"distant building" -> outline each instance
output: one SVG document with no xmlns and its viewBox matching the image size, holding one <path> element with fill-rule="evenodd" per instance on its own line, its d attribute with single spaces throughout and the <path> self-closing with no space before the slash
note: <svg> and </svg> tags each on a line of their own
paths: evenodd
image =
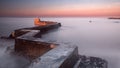
<svg viewBox="0 0 120 68">
<path fill-rule="evenodd" d="M 42 21 L 38 18 L 35 18 L 34 21 L 35 26 L 43 26 L 53 24 L 54 24 L 58 22 L 46 21 Z"/>
<path fill-rule="evenodd" d="M 34 24 L 37 26 L 44 26 L 48 24 L 44 21 L 40 21 L 40 19 L 39 18 L 35 18 L 34 20 Z"/>
</svg>

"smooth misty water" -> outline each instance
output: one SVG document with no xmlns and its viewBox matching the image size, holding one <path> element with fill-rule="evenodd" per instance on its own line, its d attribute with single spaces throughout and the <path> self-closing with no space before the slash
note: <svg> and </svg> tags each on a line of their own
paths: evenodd
<svg viewBox="0 0 120 68">
<path fill-rule="evenodd" d="M 108 68 L 119 68 L 120 66 L 120 20 L 115 20 L 104 18 L 81 18 L 75 17 L 77 18 L 40 18 L 43 20 L 47 20 L 60 22 L 62 25 L 63 26 L 58 29 L 50 32 L 42 36 L 42 39 L 46 40 L 50 42 L 58 43 L 62 45 L 62 44 L 71 45 L 77 45 L 79 48 L 79 54 L 84 55 L 99 57 L 100 57 L 107 60 L 109 64 L 108 63 Z M 0 35 L 5 36 L 9 35 L 11 31 L 12 32 L 15 29 L 26 27 L 29 27 L 34 26 L 33 22 L 33 18 L 0 18 Z M 0 59 L 2 59 L 3 57 L 3 56 L 1 57 L 4 53 L 4 48 L 0 48 L 1 52 L 0 53 Z M 6 61 L 8 60 L 0 61 L 0 65 L 5 64 L 9 64 Z M 27 60 L 25 61 L 26 60 L 20 62 L 26 62 L 27 64 Z M 16 65 L 19 66 L 20 66 L 20 63 Z M 89 22 L 90 20 L 92 21 L 91 23 Z M 22 58 L 18 58 L 16 59 L 20 59 Z M 8 62 L 12 61 L 14 60 L 11 60 Z M 1 41 L 0 44 L 2 44 Z"/>
</svg>

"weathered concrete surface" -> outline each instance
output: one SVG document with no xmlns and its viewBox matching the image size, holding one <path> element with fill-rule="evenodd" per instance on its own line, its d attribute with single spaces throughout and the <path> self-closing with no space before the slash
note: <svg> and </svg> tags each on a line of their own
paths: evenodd
<svg viewBox="0 0 120 68">
<path fill-rule="evenodd" d="M 23 55 L 27 56 L 31 59 L 34 59 L 42 55 L 53 48 L 54 48 L 58 45 L 54 45 L 56 44 L 46 42 L 40 39 L 42 33 L 43 33 L 52 29 L 54 29 L 59 27 L 62 25 L 59 23 L 53 23 L 55 24 L 51 24 L 44 26 L 37 26 L 28 28 L 24 28 L 18 29 L 11 33 L 10 38 L 15 38 L 15 45 L 14 49 L 15 47 L 15 52 L 18 52 L 22 54 Z"/>
<path fill-rule="evenodd" d="M 40 30 L 40 32 L 36 35 L 37 37 L 41 37 L 41 34 L 53 29 L 60 27 L 62 25 L 59 23 L 54 23 L 56 24 L 51 24 L 44 26 L 37 26 L 33 27 L 25 28 L 18 29 L 11 33 L 9 37 L 11 38 L 15 38 L 27 33 L 31 31 L 32 30 Z M 37 36 L 37 35 L 38 35 L 39 36 Z"/>
<path fill-rule="evenodd" d="M 25 29 L 36 30 L 40 30 L 42 34 L 43 33 L 46 32 L 50 30 L 55 29 L 61 26 L 61 24 L 59 23 L 54 23 L 56 24 L 51 24 L 44 26 L 39 26 L 27 28 L 23 28 Z"/>
<path fill-rule="evenodd" d="M 33 62 L 35 63 L 31 64 L 30 68 L 73 68 L 75 64 L 79 58 L 78 51 L 78 47 L 76 46 L 71 46 L 61 45 L 51 50 L 45 54 L 38 58 L 38 61 L 37 59 L 38 62 Z"/>
<path fill-rule="evenodd" d="M 16 38 L 25 34 L 31 31 L 32 30 L 24 29 L 17 29 L 19 30 L 15 30 L 11 35 L 13 36 L 10 37 Z"/>
<path fill-rule="evenodd" d="M 31 31 L 23 35 L 16 38 L 15 41 L 15 51 L 21 53 L 26 56 L 27 56 L 31 59 L 34 59 L 42 55 L 48 51 L 52 49 L 53 45 L 55 48 L 55 45 L 51 43 L 48 43 L 44 41 L 39 38 L 35 38 L 36 34 L 40 32 L 39 30 L 31 30 Z"/>
</svg>

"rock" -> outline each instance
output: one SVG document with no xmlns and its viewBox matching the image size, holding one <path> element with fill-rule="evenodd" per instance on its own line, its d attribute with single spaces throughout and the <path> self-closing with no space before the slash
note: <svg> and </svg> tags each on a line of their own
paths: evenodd
<svg viewBox="0 0 120 68">
<path fill-rule="evenodd" d="M 107 68 L 107 61 L 97 57 L 89 57 L 81 55 L 80 56 L 79 61 L 75 67 L 73 68 Z"/>
</svg>

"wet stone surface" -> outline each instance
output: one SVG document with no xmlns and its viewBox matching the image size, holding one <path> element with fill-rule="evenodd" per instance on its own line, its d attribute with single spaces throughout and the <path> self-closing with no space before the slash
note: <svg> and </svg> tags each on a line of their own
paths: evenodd
<svg viewBox="0 0 120 68">
<path fill-rule="evenodd" d="M 77 64 L 75 68 L 107 68 L 107 61 L 106 61 L 103 59 L 96 57 L 90 57 L 82 55 L 80 55 L 78 64 Z"/>
<path fill-rule="evenodd" d="M 78 51 L 78 47 L 76 46 L 69 46 L 61 45 L 51 50 L 45 54 L 40 57 L 39 57 L 37 62 L 33 62 L 30 67 L 31 68 L 73 68 L 75 64 L 79 58 Z"/>
</svg>

